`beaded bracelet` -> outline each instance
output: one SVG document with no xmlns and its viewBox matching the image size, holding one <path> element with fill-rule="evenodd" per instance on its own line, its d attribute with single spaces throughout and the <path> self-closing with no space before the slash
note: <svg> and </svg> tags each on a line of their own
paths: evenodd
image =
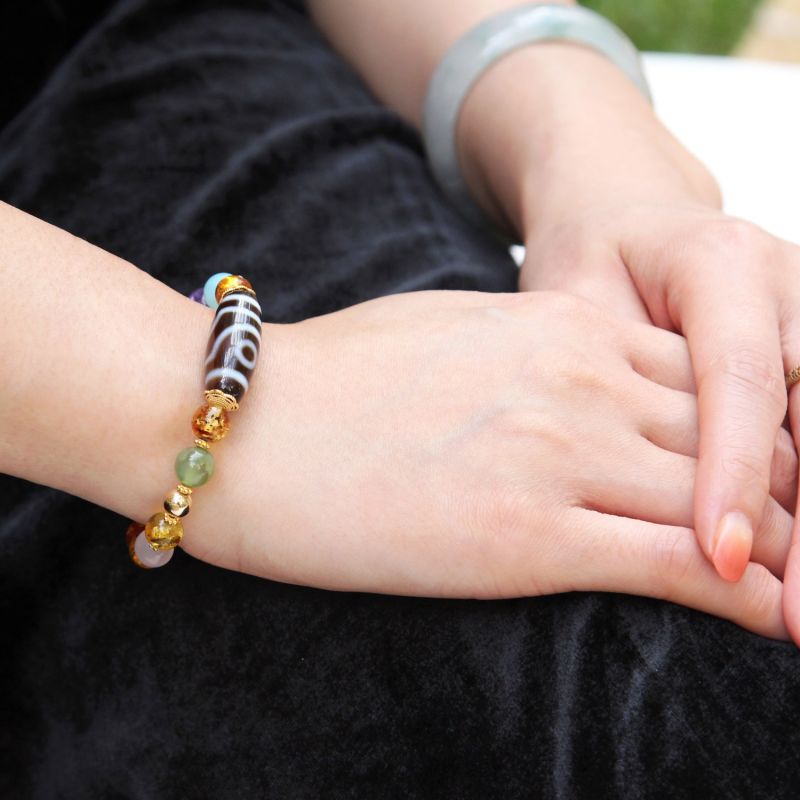
<svg viewBox="0 0 800 800">
<path fill-rule="evenodd" d="M 193 291 L 190 298 L 216 310 L 207 346 L 205 366 L 205 402 L 195 412 L 190 423 L 195 436 L 194 445 L 181 451 L 175 460 L 175 469 L 179 482 L 176 488 L 166 495 L 163 505 L 164 509 L 151 516 L 145 524 L 130 522 L 126 535 L 130 557 L 137 566 L 148 569 L 164 566 L 170 561 L 183 536 L 182 518 L 188 514 L 191 507 L 193 489 L 205 484 L 213 474 L 214 463 L 209 444 L 221 440 L 229 430 L 229 412 L 237 410 L 257 361 L 261 337 L 261 309 L 251 284 L 241 276 L 218 272 L 209 278 L 204 287 Z"/>
</svg>

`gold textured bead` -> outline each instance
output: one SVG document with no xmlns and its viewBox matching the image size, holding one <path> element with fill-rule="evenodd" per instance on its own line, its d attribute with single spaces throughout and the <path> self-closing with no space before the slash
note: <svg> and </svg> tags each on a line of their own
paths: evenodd
<svg viewBox="0 0 800 800">
<path fill-rule="evenodd" d="M 189 487 L 182 484 L 177 484 L 177 491 L 185 495 L 191 495 L 193 490 Z"/>
<path fill-rule="evenodd" d="M 234 411 L 238 409 L 239 405 L 236 399 L 232 396 L 218 389 L 213 389 L 204 391 L 206 402 L 209 406 L 218 407 L 230 411 Z"/>
<path fill-rule="evenodd" d="M 164 502 L 164 507 L 165 511 L 178 518 L 186 516 L 190 511 L 192 499 L 190 495 L 180 491 L 180 486 L 166 495 Z"/>
<path fill-rule="evenodd" d="M 172 549 L 178 546 L 183 536 L 183 527 L 178 517 L 166 512 L 158 512 L 149 519 L 145 526 L 145 535 L 151 547 L 157 551 Z"/>
<path fill-rule="evenodd" d="M 207 442 L 215 442 L 220 440 L 229 432 L 230 424 L 227 410 L 222 407 L 204 404 L 195 411 L 192 420 L 192 431 L 196 437 Z"/>
<path fill-rule="evenodd" d="M 215 296 L 219 304 L 226 293 L 236 290 L 246 290 L 248 294 L 256 295 L 249 281 L 241 275 L 231 275 L 225 277 L 220 280 L 216 287 Z"/>
<path fill-rule="evenodd" d="M 194 439 L 195 446 L 202 448 L 207 451 L 210 451 L 210 445 L 206 440 L 202 439 Z"/>
</svg>

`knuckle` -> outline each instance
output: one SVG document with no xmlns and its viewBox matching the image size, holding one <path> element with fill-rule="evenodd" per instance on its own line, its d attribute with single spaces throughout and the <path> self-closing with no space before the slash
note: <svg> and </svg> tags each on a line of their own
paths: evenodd
<svg viewBox="0 0 800 800">
<path fill-rule="evenodd" d="M 780 606 L 781 601 L 780 594 L 780 585 L 776 578 L 770 573 L 768 569 L 759 564 L 754 564 L 749 567 L 750 572 L 748 585 L 745 592 L 744 605 L 747 615 L 752 618 L 763 621 L 772 617 Z"/>
<path fill-rule="evenodd" d="M 766 249 L 769 238 L 759 226 L 746 220 L 734 217 L 721 216 L 712 222 L 705 221 L 697 235 L 697 240 L 701 249 L 707 251 L 728 253 L 736 260 L 762 252 Z"/>
<path fill-rule="evenodd" d="M 723 472 L 737 483 L 752 485 L 764 494 L 769 490 L 769 465 L 756 453 L 749 449 L 740 446 L 728 445 L 723 447 L 720 464 Z"/>
<path fill-rule="evenodd" d="M 719 359 L 717 363 L 729 385 L 749 395 L 761 396 L 775 414 L 785 415 L 787 400 L 782 365 L 762 349 L 754 346 L 741 346 L 727 353 Z"/>
<path fill-rule="evenodd" d="M 687 529 L 672 530 L 656 535 L 652 541 L 654 573 L 653 578 L 657 596 L 666 600 L 673 600 L 689 578 L 698 558 L 698 546 L 693 532 Z"/>
<path fill-rule="evenodd" d="M 773 455 L 771 471 L 771 482 L 777 488 L 781 489 L 794 486 L 798 476 L 798 455 L 794 448 L 784 436 L 779 435 Z"/>
<path fill-rule="evenodd" d="M 580 367 L 574 370 L 571 382 L 571 389 L 574 391 L 582 391 L 593 397 L 601 395 L 611 395 L 615 394 L 615 384 L 609 375 L 592 367 L 586 363 L 582 363 Z"/>
<path fill-rule="evenodd" d="M 586 352 L 560 344 L 555 346 L 541 347 L 524 356 L 519 365 L 519 376 L 524 388 L 541 392 L 545 386 L 546 390 L 564 398 L 568 397 L 577 392 L 585 392 L 592 396 L 606 395 L 615 389 L 616 372 L 610 370 L 607 360 L 603 365 L 604 369 Z M 518 418 L 517 414 L 512 414 L 512 420 Z"/>
<path fill-rule="evenodd" d="M 771 573 L 782 579 L 791 539 L 791 524 L 788 524 L 789 515 L 774 501 L 767 501 L 759 526 L 752 557 L 756 561 L 768 568 Z"/>
<path fill-rule="evenodd" d="M 586 393 L 589 397 L 598 398 L 609 395 L 615 397 L 619 394 L 619 374 L 614 364 L 595 351 L 594 356 L 588 352 L 571 348 L 561 350 L 557 359 L 552 359 L 548 365 L 541 365 L 545 374 L 552 380 L 555 386 L 571 394 L 578 393 Z M 541 371 L 537 379 L 537 385 L 541 385 Z"/>
<path fill-rule="evenodd" d="M 747 346 L 737 348 L 727 353 L 718 361 L 725 375 L 732 381 L 747 389 L 765 393 L 777 402 L 783 402 L 785 398 L 783 374 L 783 369 L 780 363 L 769 354 L 759 347 Z"/>
</svg>

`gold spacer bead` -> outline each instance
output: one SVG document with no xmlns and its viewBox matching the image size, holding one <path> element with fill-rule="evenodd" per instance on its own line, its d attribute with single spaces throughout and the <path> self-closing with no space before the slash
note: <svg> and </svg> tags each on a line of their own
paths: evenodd
<svg viewBox="0 0 800 800">
<path fill-rule="evenodd" d="M 205 398 L 208 405 L 216 406 L 229 411 L 236 411 L 240 406 L 234 397 L 218 389 L 213 389 L 204 391 Z"/>
<path fill-rule="evenodd" d="M 182 518 L 189 514 L 192 504 L 192 500 L 191 496 L 181 492 L 176 488 L 167 494 L 164 499 L 163 506 L 164 510 L 175 517 Z"/>
<path fill-rule="evenodd" d="M 219 304 L 225 295 L 235 291 L 247 293 L 255 297 L 255 293 L 249 281 L 241 275 L 230 275 L 223 278 L 219 281 L 215 290 L 215 298 Z"/>
<path fill-rule="evenodd" d="M 196 446 L 201 448 L 207 451 L 210 451 L 209 443 L 204 440 L 198 438 L 194 440 Z"/>
<path fill-rule="evenodd" d="M 180 521 L 178 517 L 170 512 L 165 510 L 163 513 L 167 520 L 173 523 L 176 523 Z"/>
<path fill-rule="evenodd" d="M 192 489 L 182 484 L 177 484 L 176 490 L 182 494 L 187 495 L 192 495 Z"/>
<path fill-rule="evenodd" d="M 240 293 L 246 294 L 252 297 L 257 299 L 257 296 L 254 290 L 242 286 L 238 286 L 233 288 L 228 289 L 221 293 L 218 301 L 220 304 L 224 298 L 228 295 L 235 292 Z"/>
</svg>

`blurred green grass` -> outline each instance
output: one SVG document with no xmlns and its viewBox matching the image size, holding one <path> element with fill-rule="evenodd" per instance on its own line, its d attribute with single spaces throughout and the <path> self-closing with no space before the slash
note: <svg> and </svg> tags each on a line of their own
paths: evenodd
<svg viewBox="0 0 800 800">
<path fill-rule="evenodd" d="M 627 33 L 641 50 L 669 51 L 717 54 L 725 54 L 730 52 L 742 36 L 761 0 L 582 0 L 582 4 L 592 8 L 613 21 Z"/>
</svg>

